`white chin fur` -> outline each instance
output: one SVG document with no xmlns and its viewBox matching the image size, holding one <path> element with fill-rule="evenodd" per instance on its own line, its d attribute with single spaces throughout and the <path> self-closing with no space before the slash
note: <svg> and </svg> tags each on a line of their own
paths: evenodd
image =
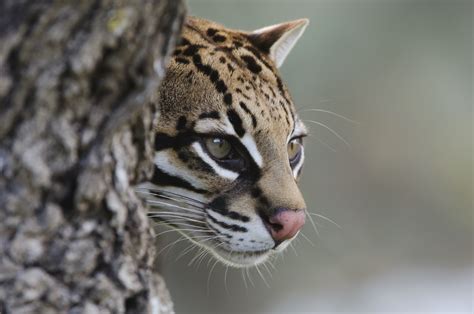
<svg viewBox="0 0 474 314">
<path fill-rule="evenodd" d="M 260 253 L 251 252 L 247 253 L 237 252 L 229 252 L 217 249 L 211 249 L 211 251 L 216 258 L 223 263 L 230 266 L 238 268 L 242 268 L 251 267 L 262 263 L 266 261 L 272 255 L 272 250 L 265 251 Z"/>
</svg>

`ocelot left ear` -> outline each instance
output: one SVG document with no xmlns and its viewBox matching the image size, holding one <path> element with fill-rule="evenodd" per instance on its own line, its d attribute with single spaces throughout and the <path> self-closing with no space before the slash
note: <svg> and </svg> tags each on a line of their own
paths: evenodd
<svg viewBox="0 0 474 314">
<path fill-rule="evenodd" d="M 277 67 L 280 67 L 291 50 L 303 33 L 309 23 L 309 19 L 299 19 L 293 21 L 287 22 L 266 27 L 256 30 L 247 34 L 250 41 L 262 51 L 268 54 L 275 63 Z"/>
</svg>

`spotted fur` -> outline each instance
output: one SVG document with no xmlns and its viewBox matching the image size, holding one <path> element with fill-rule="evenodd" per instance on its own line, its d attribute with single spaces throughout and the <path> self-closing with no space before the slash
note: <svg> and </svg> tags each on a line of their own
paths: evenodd
<svg viewBox="0 0 474 314">
<path fill-rule="evenodd" d="M 289 162 L 287 147 L 290 140 L 306 135 L 305 127 L 296 114 L 294 105 L 277 69 L 303 31 L 308 21 L 300 20 L 280 24 L 252 32 L 232 30 L 210 21 L 189 16 L 185 23 L 181 43 L 177 46 L 168 68 L 167 74 L 159 90 L 160 116 L 156 126 L 155 151 L 155 172 L 151 181 L 141 186 L 139 190 L 146 198 L 151 207 L 150 216 L 166 222 L 226 263 L 236 266 L 254 265 L 264 261 L 274 252 L 284 249 L 290 241 L 275 243 L 264 221 L 279 208 L 288 208 L 294 210 L 305 210 L 306 206 L 297 185 L 297 181 L 304 158 L 292 167 Z M 220 136 L 229 140 L 245 157 L 246 167 L 224 167 L 211 157 L 203 144 L 203 137 Z"/>
</svg>

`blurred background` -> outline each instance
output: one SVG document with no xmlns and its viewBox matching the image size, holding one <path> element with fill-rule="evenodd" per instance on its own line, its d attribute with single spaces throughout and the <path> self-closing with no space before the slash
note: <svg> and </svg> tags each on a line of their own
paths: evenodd
<svg viewBox="0 0 474 314">
<path fill-rule="evenodd" d="M 177 313 L 415 313 L 473 313 L 473 307 L 473 64 L 473 1 L 323 0 L 305 1 L 289 0 L 189 0 L 190 14 L 214 20 L 233 28 L 249 30 L 284 21 L 306 17 L 312 22 L 280 70 L 303 119 L 322 122 L 349 141 L 350 148 L 325 128 L 308 122 L 312 136 L 306 141 L 306 161 L 301 186 L 310 211 L 327 217 L 341 226 L 315 216 L 319 236 L 308 222 L 303 232 L 312 243 L 300 236 L 295 246 L 296 252 L 289 249 L 274 262 L 275 268 L 249 270 L 250 279 L 240 271 L 218 265 L 211 271 L 214 261 L 189 264 L 197 251 L 175 260 L 190 244 L 182 242 L 163 253 L 163 272 L 174 300 Z M 303 111 L 311 108 L 331 111 L 357 121 L 357 125 L 325 112 Z M 178 239 L 168 234 L 162 243 Z"/>
</svg>

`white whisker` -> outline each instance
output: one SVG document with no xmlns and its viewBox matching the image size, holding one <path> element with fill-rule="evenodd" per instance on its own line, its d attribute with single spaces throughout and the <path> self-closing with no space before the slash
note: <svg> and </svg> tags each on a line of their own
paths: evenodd
<svg viewBox="0 0 474 314">
<path fill-rule="evenodd" d="M 258 266 L 259 265 L 255 265 L 255 267 L 258 273 L 267 287 L 270 288 L 270 287 L 268 283 L 264 277 Z"/>
<path fill-rule="evenodd" d="M 159 213 L 161 214 L 155 214 L 147 216 L 150 218 L 167 218 L 165 217 L 174 218 L 182 218 L 183 221 L 189 222 L 193 222 L 204 225 L 208 225 L 206 223 L 200 220 L 194 219 L 190 217 L 192 216 L 186 216 L 175 214 L 163 213 Z M 169 219 L 163 219 L 166 221 Z M 201 218 L 199 217 L 194 217 L 197 218 Z"/>
<path fill-rule="evenodd" d="M 315 245 L 306 235 L 305 236 L 303 232 L 300 232 L 302 237 L 306 239 L 314 248 L 315 246 Z"/>
<path fill-rule="evenodd" d="M 245 269 L 246 273 L 250 282 L 253 287 L 255 287 L 253 280 L 252 280 L 250 272 L 248 267 L 246 268 Z"/>
<path fill-rule="evenodd" d="M 226 267 L 225 271 L 224 276 L 225 290 L 228 295 L 229 295 L 229 293 L 227 285 L 227 274 L 229 267 L 229 265 L 226 265 Z"/>
<path fill-rule="evenodd" d="M 172 229 L 168 230 L 158 233 L 160 234 L 158 234 L 154 236 L 157 237 L 167 233 L 175 231 L 175 232 L 182 231 L 180 232 L 184 231 L 197 232 L 202 232 L 202 230 L 196 229 L 190 229 L 192 228 L 186 229 L 182 229 L 170 228 Z"/>
<path fill-rule="evenodd" d="M 308 212 L 309 215 L 313 215 L 317 217 L 321 218 L 329 222 L 330 222 L 339 228 L 342 229 L 342 227 L 335 222 L 329 218 L 320 214 Z"/>
<path fill-rule="evenodd" d="M 346 146 L 350 148 L 351 147 L 349 143 L 340 135 L 335 131 L 334 130 L 323 123 L 312 120 L 304 120 L 302 121 L 314 123 L 315 124 L 321 126 L 329 131 L 339 139 L 345 144 L 346 144 Z"/>
<path fill-rule="evenodd" d="M 245 276 L 245 272 L 243 268 L 241 269 L 241 273 L 243 280 L 246 291 L 248 288 L 247 282 Z"/>
<path fill-rule="evenodd" d="M 211 232 L 207 227 L 199 226 L 193 225 L 195 224 L 188 223 L 187 224 L 185 220 L 173 219 L 167 219 L 167 220 L 156 222 L 155 223 L 156 226 L 163 226 L 161 225 L 167 226 L 174 229 L 180 230 L 184 230 L 186 229 L 181 229 L 174 226 L 172 225 L 177 225 L 196 228 L 195 229 L 195 231 L 206 231 Z"/>
<path fill-rule="evenodd" d="M 315 222 L 310 214 L 306 208 L 305 211 L 315 231 L 315 232 L 319 238 L 319 232 Z"/>
<path fill-rule="evenodd" d="M 306 109 L 301 111 L 302 112 L 306 112 L 310 111 L 315 112 L 321 112 L 330 114 L 340 118 L 346 121 L 356 125 L 359 125 L 360 123 L 352 119 L 346 117 L 342 115 L 328 110 L 320 109 Z"/>
<path fill-rule="evenodd" d="M 337 152 L 337 150 L 327 143 L 319 138 L 319 137 L 314 136 L 310 134 L 308 134 L 308 136 L 309 138 L 317 140 L 319 142 L 328 148 L 333 152 Z"/>
<path fill-rule="evenodd" d="M 292 241 L 289 245 L 293 250 L 295 255 L 298 256 L 297 252 L 293 245 L 293 243 Z"/>
<path fill-rule="evenodd" d="M 147 199 L 146 201 L 148 204 L 155 205 L 155 204 L 159 205 L 163 205 L 180 209 L 191 212 L 200 213 L 202 213 L 202 211 L 198 211 L 193 209 L 188 208 L 173 204 L 161 201 L 155 200 L 151 200 Z"/>
<path fill-rule="evenodd" d="M 216 259 L 215 262 L 211 268 L 209 274 L 208 273 L 207 286 L 207 293 L 209 296 L 210 279 L 213 271 L 216 265 L 218 264 L 219 260 Z"/>
<path fill-rule="evenodd" d="M 270 277 L 271 278 L 272 278 L 272 274 L 267 265 L 265 264 L 267 263 L 264 263 L 262 264 L 266 271 L 269 273 Z"/>
</svg>

